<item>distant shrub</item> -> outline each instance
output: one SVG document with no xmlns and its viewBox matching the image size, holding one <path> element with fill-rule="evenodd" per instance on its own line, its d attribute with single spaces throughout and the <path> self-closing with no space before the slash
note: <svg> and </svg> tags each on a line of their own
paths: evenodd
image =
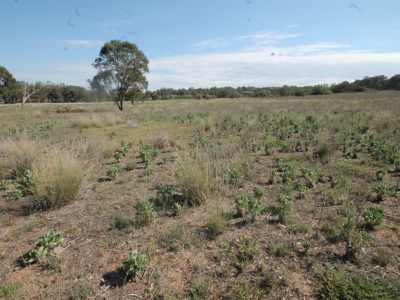
<svg viewBox="0 0 400 300">
<path fill-rule="evenodd" d="M 155 211 L 152 203 L 146 198 L 142 198 L 137 201 L 134 205 L 135 213 L 135 221 L 137 225 L 141 226 L 145 226 L 151 224 L 155 219 L 157 215 Z"/>
</svg>

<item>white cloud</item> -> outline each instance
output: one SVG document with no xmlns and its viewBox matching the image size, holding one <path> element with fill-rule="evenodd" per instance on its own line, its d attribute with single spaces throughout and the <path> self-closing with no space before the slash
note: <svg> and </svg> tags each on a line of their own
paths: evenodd
<svg viewBox="0 0 400 300">
<path fill-rule="evenodd" d="M 61 46 L 76 47 L 87 47 L 85 48 L 97 47 L 101 46 L 105 43 L 103 41 L 97 40 L 86 40 L 72 39 L 68 40 L 69 39 L 65 40 L 58 40 L 57 39 L 56 44 Z"/>
<path fill-rule="evenodd" d="M 280 40 L 293 38 L 301 36 L 300 34 L 280 34 L 270 31 L 261 31 L 250 34 L 233 37 L 226 38 L 222 37 L 213 39 L 206 39 L 196 43 L 190 45 L 190 48 L 194 50 L 199 50 L 215 48 L 220 48 L 233 45 L 242 44 L 244 43 L 249 46 L 261 46 L 272 45 L 276 44 Z"/>
<path fill-rule="evenodd" d="M 239 51 L 232 53 L 215 53 L 174 56 L 150 60 L 150 68 L 149 81 L 151 89 L 156 89 L 162 87 L 186 88 L 191 87 L 234 86 L 280 86 L 285 84 L 290 85 L 305 85 L 323 83 L 332 83 L 380 74 L 384 74 L 390 76 L 397 73 L 400 68 L 400 52 L 388 53 L 378 53 L 370 51 L 357 51 L 349 49 L 347 45 L 331 43 L 320 43 L 307 45 L 288 47 L 262 47 L 248 51 Z"/>
</svg>

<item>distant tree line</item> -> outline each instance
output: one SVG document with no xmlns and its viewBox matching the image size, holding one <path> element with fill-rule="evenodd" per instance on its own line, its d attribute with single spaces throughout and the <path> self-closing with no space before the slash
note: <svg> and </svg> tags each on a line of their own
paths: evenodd
<svg viewBox="0 0 400 300">
<path fill-rule="evenodd" d="M 389 78 L 383 75 L 368 77 L 351 82 L 345 81 L 337 84 L 327 85 L 328 84 L 301 87 L 295 86 L 289 86 L 285 85 L 281 87 L 239 87 L 237 88 L 227 87 L 198 88 L 180 89 L 164 88 L 154 91 L 145 91 L 145 98 L 154 100 L 161 99 L 201 99 L 224 98 L 257 97 L 261 98 L 268 97 L 293 96 L 320 95 L 325 95 L 335 93 L 364 92 L 370 90 L 400 90 L 400 74 Z"/>
<path fill-rule="evenodd" d="M 269 87 L 222 87 L 177 89 L 167 88 L 162 88 L 155 91 L 147 91 L 143 93 L 139 88 L 133 88 L 129 90 L 124 100 L 132 101 L 136 100 L 199 99 L 228 98 L 255 97 L 259 98 L 287 96 L 324 95 L 335 93 L 360 92 L 371 90 L 400 90 L 400 73 L 390 78 L 383 75 L 368 77 L 351 82 L 345 81 L 336 84 L 328 85 L 327 84 L 301 87 L 295 86 Z M 0 103 L 4 103 L 9 104 L 22 102 L 25 94 L 32 94 L 27 102 L 39 102 L 54 103 L 108 101 L 113 101 L 108 92 L 94 80 L 88 80 L 90 90 L 80 86 L 71 85 L 46 83 L 29 83 L 21 81 L 17 81 L 9 71 L 0 65 Z"/>
<path fill-rule="evenodd" d="M 21 103 L 25 97 L 29 95 L 27 102 L 34 102 L 38 103 L 42 102 L 53 103 L 78 102 L 84 102 L 108 100 L 108 95 L 97 91 L 93 89 L 90 90 L 80 86 L 60 84 L 54 84 L 49 82 L 43 83 L 44 82 L 29 83 L 22 81 L 17 81 L 9 71 L 0 65 L 0 103 L 10 104 L 17 103 Z"/>
</svg>

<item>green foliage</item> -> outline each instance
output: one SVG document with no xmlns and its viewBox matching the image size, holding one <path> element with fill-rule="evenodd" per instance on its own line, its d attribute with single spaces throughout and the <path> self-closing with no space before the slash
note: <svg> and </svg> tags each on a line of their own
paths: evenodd
<svg viewBox="0 0 400 300">
<path fill-rule="evenodd" d="M 259 255 L 259 248 L 258 244 L 255 240 L 248 236 L 244 236 L 239 239 L 239 241 L 237 245 L 236 244 L 235 253 L 235 265 L 239 272 L 245 271 L 244 270 L 249 263 L 253 262 L 255 258 Z"/>
<path fill-rule="evenodd" d="M 245 175 L 243 170 L 241 166 L 234 166 L 229 169 L 230 183 L 236 186 L 240 186 L 244 183 L 243 182 Z"/>
<path fill-rule="evenodd" d="M 8 284 L 0 283 L 0 298 L 13 299 L 17 299 L 17 295 L 20 288 L 20 284 L 16 283 L 12 283 Z"/>
<path fill-rule="evenodd" d="M 151 202 L 146 198 L 142 198 L 137 201 L 134 205 L 135 213 L 135 221 L 138 226 L 145 226 L 150 224 L 153 223 L 157 215 L 154 209 L 152 202 Z"/>
<path fill-rule="evenodd" d="M 73 300 L 83 300 L 88 299 L 91 294 L 93 290 L 92 284 L 89 281 L 85 280 L 80 282 L 73 288 L 73 290 L 70 299 Z"/>
<path fill-rule="evenodd" d="M 363 211 L 362 215 L 364 219 L 365 225 L 368 230 L 374 230 L 380 226 L 383 221 L 384 217 L 384 210 L 378 206 L 370 206 Z"/>
<path fill-rule="evenodd" d="M 170 251 L 178 251 L 185 248 L 190 246 L 192 244 L 197 242 L 195 238 L 188 233 L 186 229 L 183 225 L 174 225 L 167 234 L 166 234 L 160 238 L 160 245 L 166 248 Z"/>
<path fill-rule="evenodd" d="M 198 276 L 192 280 L 190 284 L 189 299 L 192 300 L 202 300 L 209 299 L 210 286 L 210 282 L 206 279 L 202 277 Z"/>
<path fill-rule="evenodd" d="M 282 194 L 278 195 L 278 200 L 276 210 L 278 217 L 279 221 L 282 222 L 286 222 L 290 220 L 292 215 L 293 198 L 288 195 Z"/>
<path fill-rule="evenodd" d="M 143 143 L 142 142 L 141 147 L 139 154 L 141 158 L 143 163 L 147 166 L 149 166 L 150 165 L 152 160 L 159 154 L 159 151 L 153 144 L 149 143 Z"/>
<path fill-rule="evenodd" d="M 124 273 L 126 277 L 126 279 L 130 279 L 136 277 L 138 274 L 144 270 L 147 262 L 147 258 L 145 254 L 135 249 L 136 250 L 132 250 L 127 259 L 122 263 L 122 267 L 121 268 Z"/>
<path fill-rule="evenodd" d="M 119 163 L 127 154 L 132 145 L 130 142 L 126 142 L 122 141 L 120 147 L 114 152 L 113 156 L 116 160 Z"/>
<path fill-rule="evenodd" d="M 253 190 L 253 196 L 257 199 L 259 200 L 264 197 L 265 193 L 265 192 L 262 188 L 258 187 L 255 187 Z"/>
<path fill-rule="evenodd" d="M 239 216 L 243 217 L 247 214 L 245 213 L 250 213 L 252 222 L 254 222 L 259 214 L 261 214 L 262 210 L 262 206 L 258 198 L 252 197 L 253 196 L 248 197 L 243 195 L 239 195 L 234 198 L 234 200 L 237 212 Z"/>
<path fill-rule="evenodd" d="M 355 213 L 356 213 L 354 205 L 351 202 L 346 208 L 345 215 L 346 219 L 343 225 L 341 234 L 341 238 L 345 243 L 346 252 L 345 255 L 348 259 L 352 260 L 356 259 L 357 254 L 368 239 L 368 235 L 363 231 L 359 229 L 357 222 Z"/>
<path fill-rule="evenodd" d="M 99 57 L 95 59 L 94 67 L 98 70 L 98 74 L 94 76 L 92 83 L 97 86 L 109 91 L 119 110 L 123 111 L 123 104 L 129 93 L 135 90 L 141 91 L 147 87 L 147 81 L 144 74 L 148 72 L 148 60 L 142 51 L 134 44 L 126 41 L 114 40 L 106 42 L 99 52 Z"/>
<path fill-rule="evenodd" d="M 63 238 L 61 232 L 52 229 L 36 240 L 35 246 L 32 250 L 28 252 L 26 259 L 26 263 L 33 263 L 37 262 L 42 258 L 48 255 L 50 251 L 51 250 L 59 245 L 63 240 Z"/>
<path fill-rule="evenodd" d="M 277 257 L 285 257 L 289 254 L 289 250 L 287 246 L 285 245 L 281 245 L 272 243 L 269 247 L 269 253 Z"/>
<path fill-rule="evenodd" d="M 113 165 L 115 166 L 111 166 L 107 171 L 107 176 L 112 180 L 113 180 L 117 179 L 120 174 L 121 170 L 120 166 L 118 165 Z"/>
<path fill-rule="evenodd" d="M 387 299 L 387 300 L 400 298 L 400 284 L 397 279 L 389 277 L 382 277 L 378 278 L 371 275 L 366 275 L 359 273 L 352 273 L 348 274 L 337 271 L 331 268 L 326 268 L 317 274 L 316 281 L 319 287 L 317 294 L 320 299 L 347 300 L 364 300 Z"/>
</svg>

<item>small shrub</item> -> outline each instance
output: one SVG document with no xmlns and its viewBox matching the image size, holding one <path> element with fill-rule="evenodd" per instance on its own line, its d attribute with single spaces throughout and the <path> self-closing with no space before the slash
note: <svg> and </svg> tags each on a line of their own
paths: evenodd
<svg viewBox="0 0 400 300">
<path fill-rule="evenodd" d="M 239 166 L 235 166 L 237 167 L 232 167 L 229 169 L 230 183 L 236 186 L 240 186 L 244 183 L 243 182 L 245 175 L 243 169 Z"/>
<path fill-rule="evenodd" d="M 293 199 L 289 196 L 284 194 L 280 194 L 278 197 L 277 213 L 279 221 L 282 222 L 286 222 L 290 219 L 292 215 L 292 211 Z"/>
<path fill-rule="evenodd" d="M 378 265 L 382 267 L 384 267 L 390 263 L 393 262 L 393 258 L 392 258 L 391 254 L 382 249 L 378 249 L 378 250 L 377 254 L 372 257 L 371 262 L 376 265 Z"/>
<path fill-rule="evenodd" d="M 330 214 L 328 215 L 327 215 L 322 225 L 322 230 L 326 235 L 328 240 L 333 243 L 339 242 L 341 239 L 342 230 L 343 218 L 342 218 L 337 214 Z"/>
<path fill-rule="evenodd" d="M 207 218 L 206 224 L 205 226 L 207 233 L 208 237 L 212 239 L 216 238 L 219 235 L 223 233 L 226 229 L 228 225 L 228 222 L 226 217 L 227 216 L 222 213 L 217 211 L 217 212 L 210 213 Z"/>
<path fill-rule="evenodd" d="M 194 242 L 195 242 L 193 238 L 188 233 L 183 225 L 176 225 L 172 227 L 168 233 L 160 238 L 160 242 L 161 246 L 165 247 L 170 251 L 178 251 L 189 246 Z"/>
<path fill-rule="evenodd" d="M 83 300 L 88 299 L 91 294 L 93 290 L 92 284 L 88 281 L 86 280 L 78 283 L 74 288 L 71 295 L 70 299 L 73 300 Z"/>
<path fill-rule="evenodd" d="M 265 193 L 265 192 L 262 188 L 258 187 L 255 187 L 253 190 L 253 195 L 256 199 L 260 199 L 264 197 Z"/>
<path fill-rule="evenodd" d="M 153 223 L 157 215 L 155 211 L 152 203 L 146 198 L 143 198 L 139 200 L 134 204 L 135 214 L 135 221 L 137 225 L 141 226 L 145 226 L 150 224 Z"/>
<path fill-rule="evenodd" d="M 258 199 L 256 198 L 250 198 L 250 200 L 248 204 L 249 206 L 248 208 L 251 215 L 251 221 L 254 222 L 256 221 L 257 216 L 261 214 L 262 210 L 262 206 Z"/>
<path fill-rule="evenodd" d="M 384 218 L 384 213 L 383 209 L 378 206 L 371 206 L 369 207 L 363 211 L 362 215 L 364 219 L 365 225 L 365 227 L 369 230 L 374 230 L 379 227 L 382 223 Z"/>
<path fill-rule="evenodd" d="M 239 272 L 241 272 L 245 269 L 247 265 L 253 261 L 259 254 L 259 247 L 257 242 L 250 237 L 246 236 L 245 236 L 241 238 L 240 239 L 237 245 L 236 250 L 235 266 L 236 266 Z"/>
<path fill-rule="evenodd" d="M 190 284 L 189 299 L 192 300 L 198 300 L 209 299 L 210 289 L 210 282 L 206 279 L 202 277 L 198 276 L 193 279 Z"/>
<path fill-rule="evenodd" d="M 119 165 L 113 165 L 115 166 L 111 166 L 107 171 L 107 176 L 112 180 L 114 180 L 118 178 L 120 174 L 120 172 L 121 170 Z"/>
<path fill-rule="evenodd" d="M 355 260 L 358 252 L 368 239 L 368 235 L 363 231 L 361 231 L 357 225 L 354 206 L 351 202 L 347 207 L 345 212 L 346 216 L 346 221 L 343 225 L 342 229 L 341 238 L 345 243 L 345 247 L 346 251 L 345 253 L 345 257 L 351 260 Z"/>
<path fill-rule="evenodd" d="M 153 145 L 149 143 L 145 143 L 141 145 L 141 148 L 139 154 L 141 158 L 143 163 L 147 166 L 149 166 L 152 160 L 159 154 L 159 150 Z"/>
<path fill-rule="evenodd" d="M 147 258 L 146 255 L 137 250 L 132 250 L 128 257 L 122 264 L 122 268 L 121 268 L 125 275 L 125 280 L 128 280 L 137 276 L 138 274 L 144 270 L 147 262 Z"/>
<path fill-rule="evenodd" d="M 234 299 L 237 300 L 247 300 L 260 299 L 260 291 L 253 285 L 247 282 L 238 282 L 234 285 L 233 290 Z"/>
<path fill-rule="evenodd" d="M 59 245 L 63 240 L 62 233 L 55 230 L 49 230 L 47 233 L 36 240 L 35 247 L 30 251 L 28 253 L 25 260 L 26 263 L 33 263 L 37 262 L 42 258 L 48 255 L 50 251 L 51 250 Z"/>
<path fill-rule="evenodd" d="M 271 244 L 269 247 L 269 253 L 277 257 L 281 257 L 281 258 L 285 257 L 289 254 L 289 250 L 287 246 L 285 245 Z"/>
<path fill-rule="evenodd" d="M 243 195 L 239 195 L 234 198 L 235 206 L 236 206 L 237 214 L 242 217 L 244 217 L 246 211 L 249 206 L 249 201 L 250 201 L 248 197 Z"/>
</svg>

